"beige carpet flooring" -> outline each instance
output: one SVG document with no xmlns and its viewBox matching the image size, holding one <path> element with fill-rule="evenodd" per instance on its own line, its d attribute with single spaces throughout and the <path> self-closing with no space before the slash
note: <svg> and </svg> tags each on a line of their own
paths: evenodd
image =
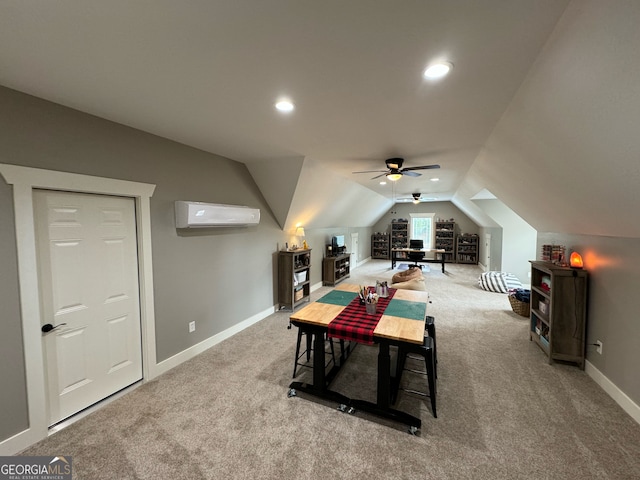
<svg viewBox="0 0 640 480">
<path fill-rule="evenodd" d="M 447 275 L 434 266 L 425 276 L 432 300 L 428 312 L 436 318 L 438 347 L 438 419 L 432 417 L 428 399 L 403 393 L 399 399 L 401 408 L 420 416 L 424 425 L 417 436 L 409 435 L 405 427 L 357 412 L 354 416 L 336 410 L 336 406 L 302 396 L 288 399 L 297 330 L 287 328 L 289 314 L 280 311 L 60 431 L 22 453 L 29 455 L 72 455 L 75 479 L 89 479 L 590 479 L 640 479 L 640 426 L 582 371 L 572 365 L 548 364 L 540 349 L 528 339 L 528 320 L 513 313 L 505 295 L 482 291 L 475 286 L 480 269 L 466 265 L 447 265 Z M 332 386 L 335 390 L 361 398 L 375 397 L 376 348 L 359 345 Z M 369 261 L 353 273 L 350 282 L 363 284 L 391 279 L 390 261 Z M 325 286 L 312 294 L 314 299 L 330 290 Z"/>
</svg>

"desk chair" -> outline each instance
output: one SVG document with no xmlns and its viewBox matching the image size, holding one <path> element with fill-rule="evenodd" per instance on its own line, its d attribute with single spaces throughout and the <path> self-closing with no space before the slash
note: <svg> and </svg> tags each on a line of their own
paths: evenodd
<svg viewBox="0 0 640 480">
<path fill-rule="evenodd" d="M 412 251 L 408 252 L 408 260 L 414 261 L 414 265 L 410 265 L 410 268 L 421 268 L 423 267 L 417 263 L 424 259 L 424 252 L 420 251 L 424 248 L 424 243 L 422 239 L 410 239 L 409 244 L 409 248 L 417 251 Z"/>
</svg>

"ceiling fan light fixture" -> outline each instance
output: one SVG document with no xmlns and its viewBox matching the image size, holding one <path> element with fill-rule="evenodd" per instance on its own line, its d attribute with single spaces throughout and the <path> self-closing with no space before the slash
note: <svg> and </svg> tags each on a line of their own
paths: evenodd
<svg viewBox="0 0 640 480">
<path fill-rule="evenodd" d="M 453 64 L 449 62 L 439 62 L 430 65 L 424 70 L 423 74 L 424 78 L 429 79 L 438 79 L 443 77 L 447 75 L 453 67 Z"/>
<path fill-rule="evenodd" d="M 386 178 L 389 180 L 394 182 L 399 180 L 403 176 L 402 173 L 396 172 L 391 172 L 387 174 L 386 173 Z"/>
<path fill-rule="evenodd" d="M 275 104 L 275 108 L 279 111 L 284 113 L 288 113 L 292 112 L 295 108 L 294 104 L 291 101 L 282 99 Z"/>
</svg>

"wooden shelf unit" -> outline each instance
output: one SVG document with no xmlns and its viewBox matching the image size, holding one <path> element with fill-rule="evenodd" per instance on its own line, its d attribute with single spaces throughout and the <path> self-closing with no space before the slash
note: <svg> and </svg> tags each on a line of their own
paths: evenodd
<svg viewBox="0 0 640 480">
<path fill-rule="evenodd" d="M 408 248 L 409 240 L 409 224 L 408 220 L 400 219 L 396 220 L 394 219 L 391 224 L 391 248 Z"/>
<path fill-rule="evenodd" d="M 390 259 L 389 237 L 389 233 L 374 233 L 371 237 L 371 259 Z"/>
<path fill-rule="evenodd" d="M 457 236 L 456 245 L 456 259 L 457 263 L 478 264 L 479 250 L 478 251 L 479 239 L 478 234 L 462 234 Z"/>
<path fill-rule="evenodd" d="M 323 269 L 322 273 L 323 283 L 324 286 L 333 286 L 350 277 L 350 253 L 345 253 L 340 255 L 324 257 L 323 262 Z"/>
<path fill-rule="evenodd" d="M 547 356 L 549 364 L 556 360 L 575 363 L 583 370 L 585 365 L 588 273 L 584 270 L 561 266 L 545 261 L 531 261 L 530 329 L 529 333 L 530 339 L 536 343 Z M 543 285 L 551 285 L 548 290 Z"/>
<path fill-rule="evenodd" d="M 435 226 L 436 230 L 435 235 L 435 248 L 445 250 L 444 257 L 446 263 L 456 262 L 455 253 L 456 223 L 452 221 L 436 221 Z"/>
<path fill-rule="evenodd" d="M 280 251 L 278 255 L 278 301 L 280 309 L 286 308 L 292 311 L 300 304 L 310 301 L 311 276 L 311 249 L 300 249 L 293 251 Z"/>
</svg>

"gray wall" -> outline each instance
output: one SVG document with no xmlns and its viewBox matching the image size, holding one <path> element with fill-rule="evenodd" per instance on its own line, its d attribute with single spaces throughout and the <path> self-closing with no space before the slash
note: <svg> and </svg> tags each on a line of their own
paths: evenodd
<svg viewBox="0 0 640 480">
<path fill-rule="evenodd" d="M 453 218 L 457 225 L 458 229 L 457 233 L 478 234 L 480 229 L 472 220 L 451 202 L 424 202 L 419 204 L 407 203 L 397 203 L 385 214 L 381 217 L 373 227 L 373 232 L 385 232 L 390 233 L 390 225 L 393 219 L 398 219 L 400 218 L 409 219 L 411 213 L 434 213 L 436 218 L 446 219 L 447 220 Z"/>
<path fill-rule="evenodd" d="M 579 235 L 566 235 L 555 233 L 543 233 L 538 235 L 538 253 L 542 244 L 559 244 L 567 246 L 567 254 L 575 250 L 582 254 L 585 264 L 585 268 L 589 273 L 589 290 L 587 336 L 587 345 L 599 340 L 603 342 L 603 354 L 597 354 L 593 346 L 587 346 L 587 359 L 636 404 L 640 404 L 640 376 L 637 369 L 640 364 L 640 350 L 637 343 L 640 338 L 640 324 L 638 320 L 637 291 L 639 283 L 638 265 L 640 265 L 640 239 Z"/>
<path fill-rule="evenodd" d="M 536 242 L 537 232 L 520 217 L 501 201 L 497 199 L 477 200 L 474 202 L 488 215 L 502 227 L 502 247 L 501 270 L 516 275 L 523 284 L 529 284 L 530 261 L 536 257 Z M 493 248 L 493 237 L 492 239 L 492 250 Z"/>
<path fill-rule="evenodd" d="M 274 281 L 277 275 L 272 255 L 286 239 L 245 166 L 239 163 L 0 87 L 0 162 L 70 172 L 157 184 L 151 203 L 151 215 L 157 348 L 158 361 L 166 359 L 276 304 Z M 19 308 L 17 266 L 11 187 L 0 180 L 0 220 L 3 226 L 0 232 L 0 303 L 2 307 L 0 347 L 3 368 L 0 372 L 1 398 L 0 441 L 27 428 L 26 395 L 24 359 Z M 262 219 L 258 227 L 211 229 L 182 234 L 175 230 L 173 204 L 176 199 L 245 205 L 261 209 Z M 189 335 L 187 325 L 190 320 L 196 320 L 196 332 Z M 320 281 L 320 268 L 313 275 Z"/>
<path fill-rule="evenodd" d="M 425 202 L 417 204 L 409 203 L 395 203 L 387 213 L 383 215 L 373 227 L 373 232 L 391 232 L 391 224 L 394 219 L 410 219 L 410 213 L 434 213 L 434 219 L 448 220 L 453 218 L 457 225 L 457 234 L 478 234 L 480 230 L 478 226 L 465 214 L 452 203 L 448 202 Z M 435 254 L 427 254 L 424 258 L 435 258 Z"/>
<path fill-rule="evenodd" d="M 358 233 L 359 249 L 357 260 L 361 262 L 370 257 L 371 243 L 371 235 L 372 229 L 368 227 L 344 227 L 313 229 L 305 228 L 305 239 L 311 251 L 311 285 L 313 286 L 322 282 L 322 261 L 325 255 L 325 246 L 331 242 L 331 238 L 335 235 L 344 235 L 348 253 L 351 253 L 351 233 Z M 291 234 L 286 236 L 283 242 L 278 245 L 278 249 L 284 248 L 287 241 L 291 245 L 301 245 L 303 240 Z M 275 270 L 273 284 L 277 284 L 277 272 Z M 277 261 L 277 253 L 274 253 L 274 266 Z M 275 299 L 273 303 L 278 303 Z"/>
<path fill-rule="evenodd" d="M 17 281 L 17 265 L 12 190 L 0 181 L 0 243 L 0 327 L 2 331 L 0 338 L 0 383 L 3 387 L 0 394 L 0 440 L 5 439 L 25 429 L 27 425 L 25 366 L 22 345 L 22 327 L 21 322 L 17 321 L 20 317 L 19 292 Z"/>
</svg>

